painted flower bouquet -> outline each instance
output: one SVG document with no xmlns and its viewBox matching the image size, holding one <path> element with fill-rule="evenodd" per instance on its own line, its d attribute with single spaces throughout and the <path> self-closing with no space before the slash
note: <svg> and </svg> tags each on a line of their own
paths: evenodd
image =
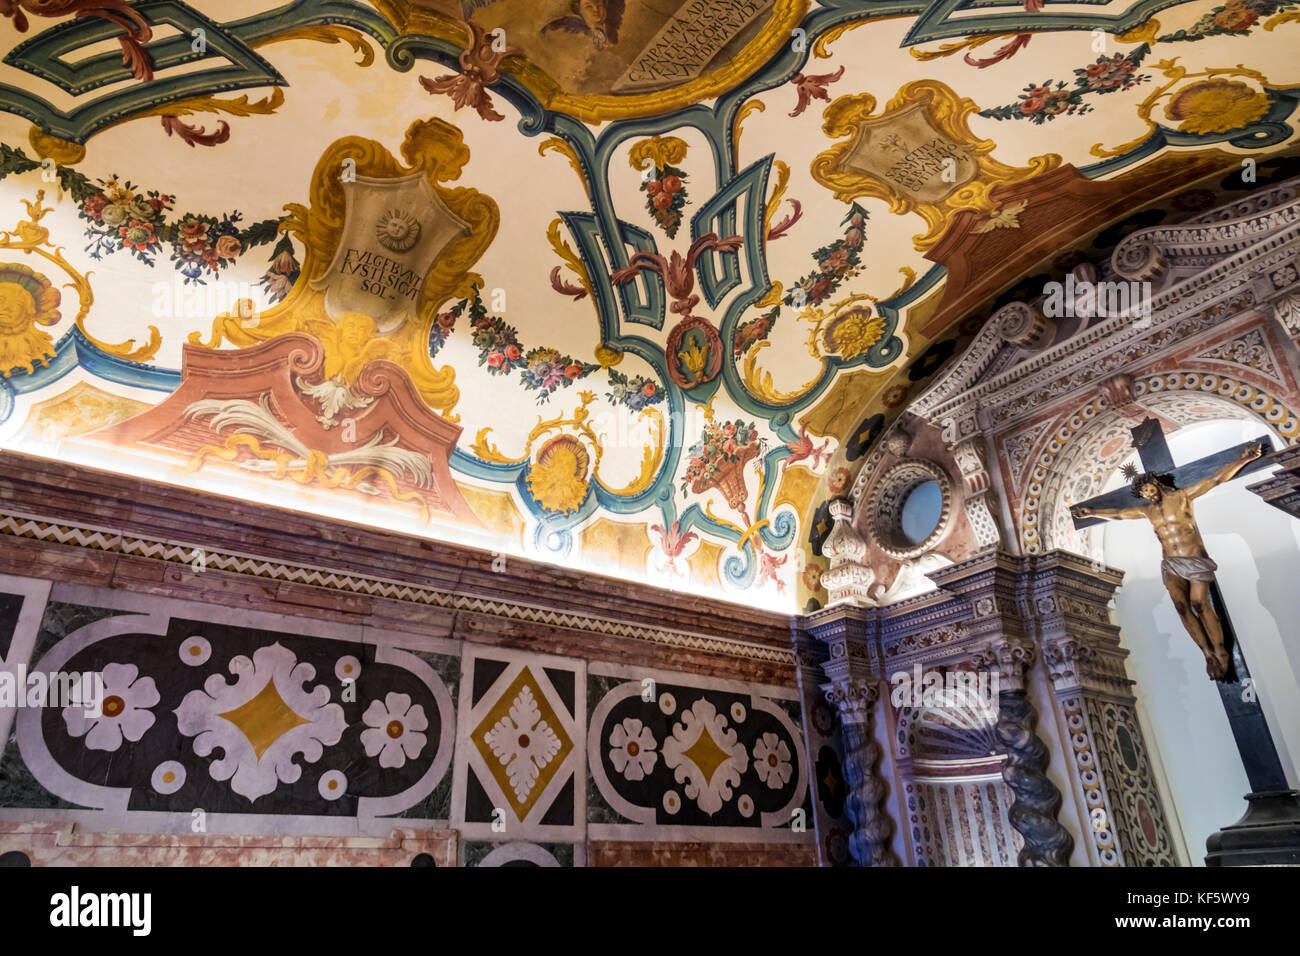
<svg viewBox="0 0 1300 956">
<path fill-rule="evenodd" d="M 611 390 L 606 396 L 612 403 L 622 405 L 634 412 L 639 412 L 648 406 L 662 402 L 664 398 L 664 390 L 653 380 L 639 375 L 630 378 L 610 367 L 608 372 Z"/>
<path fill-rule="evenodd" d="M 139 192 L 131 182 L 113 177 L 100 183 L 102 187 L 83 198 L 79 214 L 88 224 L 85 235 L 91 240 L 86 249 L 93 258 L 99 259 L 120 249 L 126 248 L 140 261 L 152 266 L 155 254 L 161 247 L 165 215 L 172 207 L 174 197 L 157 191 Z"/>
<path fill-rule="evenodd" d="M 670 239 L 675 237 L 682 219 L 682 210 L 686 204 L 687 194 L 685 187 L 686 172 L 676 167 L 666 164 L 655 168 L 655 174 L 642 181 L 640 188 L 646 196 L 647 210 Z"/>
<path fill-rule="evenodd" d="M 582 378 L 601 367 L 597 364 L 578 362 L 552 348 L 541 347 L 530 350 L 524 357 L 526 363 L 522 371 L 522 377 L 525 388 L 540 391 L 538 402 L 545 401 L 557 388 Z"/>
<path fill-rule="evenodd" d="M 687 453 L 691 455 L 683 480 L 683 495 L 688 491 L 698 495 L 715 488 L 721 491 L 729 507 L 743 514 L 747 525 L 751 523 L 746 511 L 747 491 L 744 480 L 744 466 L 763 451 L 764 442 L 758 435 L 756 425 L 737 419 L 729 422 L 711 421 L 706 424 L 701 439 Z"/>
</svg>

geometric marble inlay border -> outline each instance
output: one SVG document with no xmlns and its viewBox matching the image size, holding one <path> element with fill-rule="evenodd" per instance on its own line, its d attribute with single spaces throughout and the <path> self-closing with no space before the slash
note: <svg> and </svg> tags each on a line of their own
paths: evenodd
<svg viewBox="0 0 1300 956">
<path fill-rule="evenodd" d="M 517 603 L 457 594 L 439 589 L 306 565 L 299 565 L 122 534 L 101 529 L 81 528 L 21 514 L 0 511 L 0 533 L 100 551 L 153 559 L 175 564 L 191 565 L 201 557 L 204 568 L 426 605 L 473 612 L 557 627 L 625 638 L 664 646 L 781 664 L 794 664 L 793 651 L 725 638 L 710 637 L 669 629 L 651 627 L 566 611 L 558 611 Z"/>
</svg>

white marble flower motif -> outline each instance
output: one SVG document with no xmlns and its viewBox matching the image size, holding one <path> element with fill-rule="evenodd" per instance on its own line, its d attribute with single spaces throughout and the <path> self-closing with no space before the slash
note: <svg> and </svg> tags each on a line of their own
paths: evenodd
<svg viewBox="0 0 1300 956">
<path fill-rule="evenodd" d="M 524 685 L 510 707 L 508 715 L 501 718 L 483 738 L 506 771 L 511 786 L 520 802 L 525 800 L 536 782 L 542 768 L 546 767 L 561 749 L 561 740 L 541 716 L 541 712 L 530 688 Z"/>
<path fill-rule="evenodd" d="M 740 783 L 741 776 L 749 766 L 749 754 L 734 729 L 727 729 L 727 715 L 718 713 L 714 705 L 706 699 L 700 698 L 687 710 L 682 711 L 680 721 L 673 727 L 671 736 L 665 739 L 662 750 L 666 767 L 674 770 L 676 782 L 685 784 L 684 791 L 687 797 L 695 800 L 702 811 L 710 815 L 716 813 L 733 795 L 733 788 Z"/>
<path fill-rule="evenodd" d="M 786 743 L 777 734 L 769 732 L 763 734 L 754 747 L 753 754 L 754 768 L 761 781 L 771 789 L 781 789 L 789 780 L 793 771 L 790 760 L 791 753 Z"/>
<path fill-rule="evenodd" d="M 138 667 L 133 664 L 109 663 L 102 669 L 103 693 L 99 717 L 87 712 L 93 709 L 93 701 L 85 701 L 75 696 L 71 704 L 63 709 L 62 716 L 69 734 L 74 737 L 85 737 L 85 746 L 90 750 L 117 751 L 125 739 L 134 743 L 140 740 L 157 719 L 149 710 L 161 700 L 152 677 L 138 677 Z"/>
<path fill-rule="evenodd" d="M 612 730 L 609 742 L 611 746 L 610 759 L 615 769 L 630 781 L 639 781 L 652 771 L 658 758 L 657 742 L 649 728 L 636 718 L 626 718 Z"/>
<path fill-rule="evenodd" d="M 359 736 L 367 757 L 379 756 L 379 766 L 386 768 L 400 768 L 407 760 L 418 757 L 428 740 L 424 732 L 429 726 L 422 705 L 413 705 L 409 695 L 390 691 L 383 701 L 373 700 L 367 708 L 362 718 L 367 727 Z"/>
<path fill-rule="evenodd" d="M 193 738 L 194 753 L 203 758 L 219 747 L 225 755 L 209 764 L 209 773 L 215 781 L 230 781 L 231 790 L 252 801 L 271 793 L 282 783 L 294 783 L 300 778 L 303 766 L 320 760 L 326 746 L 338 744 L 347 725 L 342 706 L 330 702 L 330 688 L 322 684 L 309 690 L 306 685 L 316 678 L 314 666 L 298 660 L 292 651 L 277 643 L 259 648 L 252 657 L 236 656 L 227 666 L 236 679 L 231 684 L 220 673 L 209 676 L 202 689 L 188 692 L 175 712 L 180 733 Z"/>
</svg>

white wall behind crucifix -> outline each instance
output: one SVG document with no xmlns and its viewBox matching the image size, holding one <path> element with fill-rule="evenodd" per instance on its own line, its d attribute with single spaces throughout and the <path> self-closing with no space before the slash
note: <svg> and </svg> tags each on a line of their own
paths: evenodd
<svg viewBox="0 0 1300 956">
<path fill-rule="evenodd" d="M 1126 647 L 1131 651 L 1130 670 L 1145 710 L 1147 727 L 1174 800 L 1170 825 L 1179 825 L 1191 865 L 1204 865 L 1205 838 L 1242 816 L 1249 787 L 1216 687 L 1206 675 L 1203 656 L 1182 627 L 1161 580 L 1159 542 L 1147 521 L 1111 521 L 1104 530 L 1104 561 L 1126 573 L 1114 604 Z M 1296 768 L 1300 765 L 1300 524 L 1247 490 L 1244 485 L 1263 479 L 1265 473 L 1257 473 L 1215 489 L 1195 502 L 1196 515 L 1209 555 L 1219 564 L 1218 581 L 1256 685 L 1285 771 L 1292 786 L 1297 786 Z M 1265 433 L 1265 425 L 1238 421 L 1221 421 L 1187 425 L 1167 437 L 1175 463 L 1188 462 Z"/>
</svg>

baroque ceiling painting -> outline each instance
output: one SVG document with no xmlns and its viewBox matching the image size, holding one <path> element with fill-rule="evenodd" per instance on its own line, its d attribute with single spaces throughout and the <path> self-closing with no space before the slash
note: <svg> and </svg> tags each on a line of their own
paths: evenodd
<svg viewBox="0 0 1300 956">
<path fill-rule="evenodd" d="M 1300 4 L 1279 0 L 1113 0 L 1083 5 L 1044 0 L 335 0 L 188 2 L 177 0 L 10 0 L 0 13 L 0 446 L 290 509 L 783 611 L 819 606 L 830 501 L 851 487 L 890 423 L 975 336 L 992 310 L 1179 206 L 1179 197 L 1295 175 L 1293 115 L 1300 100 Z"/>
</svg>

